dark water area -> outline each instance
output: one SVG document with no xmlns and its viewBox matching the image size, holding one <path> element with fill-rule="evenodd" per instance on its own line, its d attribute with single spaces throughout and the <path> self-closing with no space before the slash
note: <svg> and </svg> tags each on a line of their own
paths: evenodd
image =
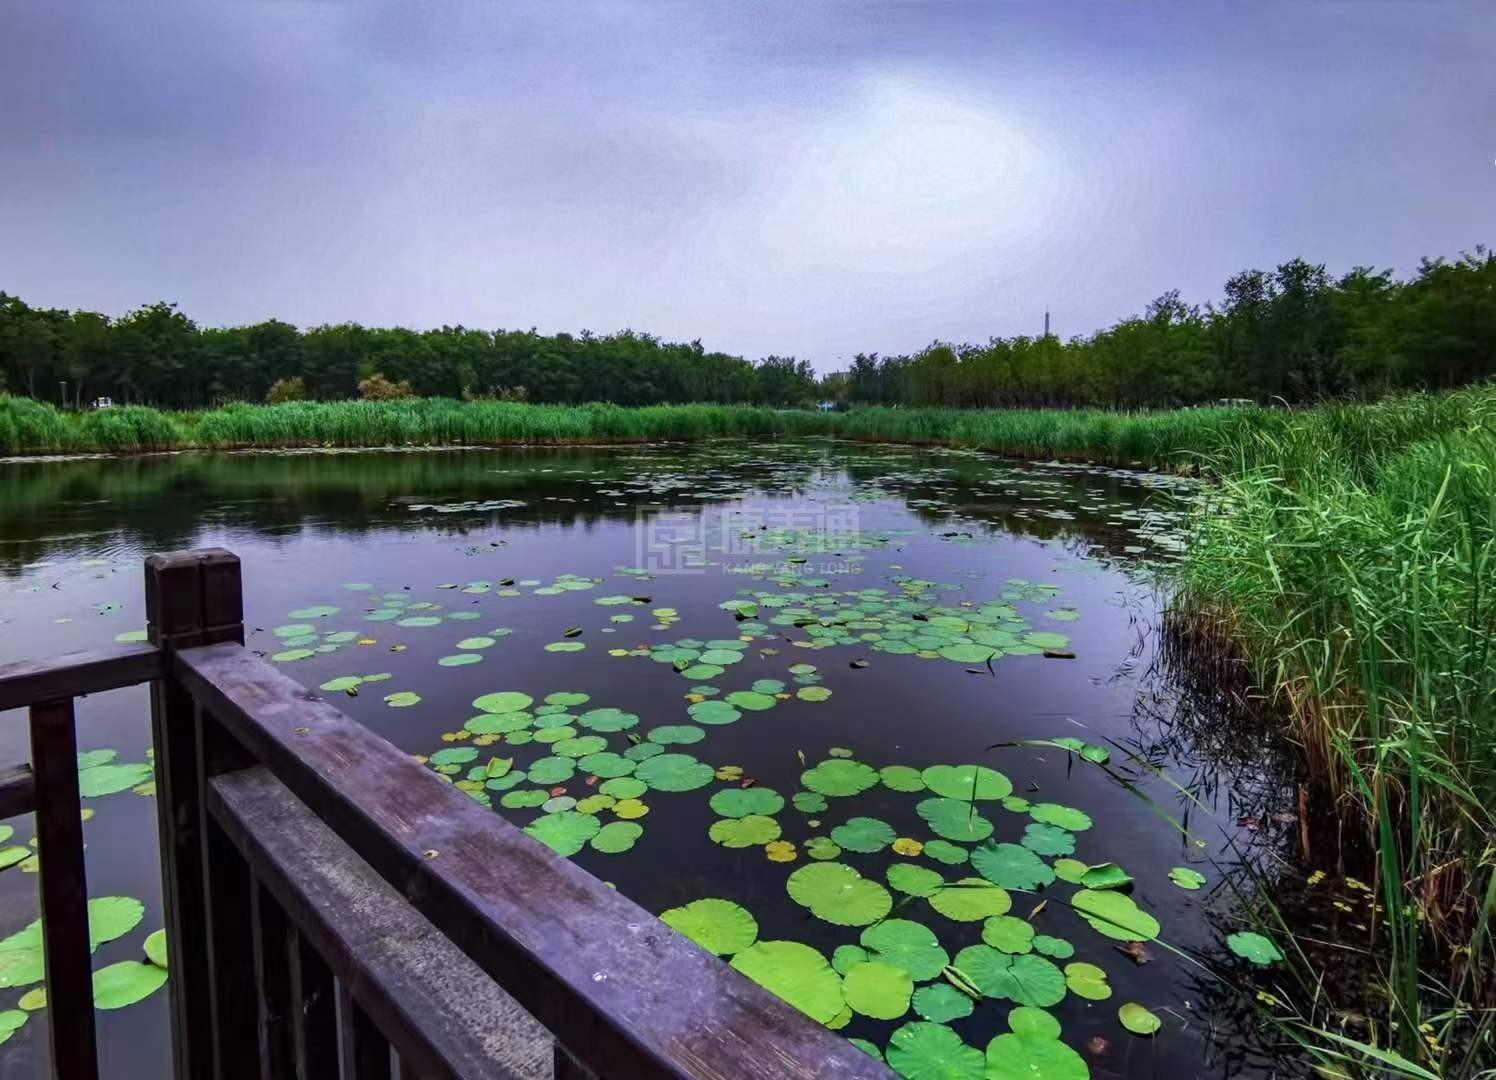
<svg viewBox="0 0 1496 1080">
<path fill-rule="evenodd" d="M 144 626 L 141 560 L 153 551 L 220 544 L 243 560 L 248 645 L 311 688 L 353 679 L 356 693 L 323 692 L 349 715 L 465 786 L 521 827 L 554 816 L 540 833 L 655 914 L 708 897 L 733 901 L 756 919 L 759 941 L 797 941 L 830 957 L 864 933 L 854 904 L 831 921 L 794 899 L 786 882 L 805 866 L 844 864 L 889 895 L 892 918 L 928 926 L 950 957 L 982 942 L 984 922 L 949 919 L 926 899 L 889 888 L 890 865 L 918 864 L 955 883 L 977 870 L 873 841 L 820 860 L 850 818 L 870 818 L 917 845 L 938 839 L 932 790 L 897 791 L 885 782 L 797 807 L 803 774 L 825 761 L 913 767 L 978 764 L 1004 774 L 1012 796 L 975 803 L 1000 844 L 1030 842 L 1043 862 L 1118 863 L 1134 880 L 1129 897 L 1160 924 L 1141 965 L 1068 907 L 1074 884 L 1010 890 L 1011 914 L 1074 949 L 1045 963 L 1102 967 L 1111 996 L 1093 1001 L 1070 990 L 1048 1008 L 1093 1077 L 1293 1075 L 1265 1052 L 1225 934 L 1242 928 L 1238 889 L 1250 891 L 1244 861 L 1274 857 L 1270 822 L 1287 797 L 1274 747 L 1221 738 L 1200 690 L 1173 670 L 1162 646 L 1160 569 L 1181 550 L 1183 520 L 1199 492 L 1188 480 L 1105 469 L 1015 463 L 980 454 L 803 441 L 612 449 L 234 454 L 0 463 L 0 660 L 103 647 Z M 87 800 L 89 894 L 134 896 L 147 908 L 137 928 L 99 949 L 94 966 L 140 957 L 144 936 L 161 925 L 153 798 L 128 789 Z M 164 992 L 99 1016 L 102 1057 L 109 1076 L 164 1076 L 168 1057 Z M 148 695 L 138 688 L 79 701 L 79 749 L 118 749 L 118 762 L 147 761 Z M 0 1078 L 42 1075 L 46 1044 L 43 1008 L 0 1048 Z M 35 919 L 35 876 L 23 865 L 0 872 L 0 938 Z M 949 1026 L 978 1051 L 1007 1029 L 1012 1000 L 985 996 Z M 633 796 L 647 810 L 620 814 L 591 769 L 666 774 Z M 777 791 L 783 804 L 714 834 L 731 791 Z M 842 1015 L 843 1033 L 885 1048 L 894 1029 L 922 1019 L 912 1009 L 894 1021 Z M 24 725 L 16 712 L 0 728 L 0 762 L 27 760 Z M 1145 1004 L 1163 1026 L 1143 1039 L 1118 1024 L 1119 1005 Z M 1109 750 L 1104 768 L 1062 747 L 1012 744 L 1066 737 Z M 474 701 L 502 691 L 526 696 L 523 710 L 487 711 Z M 1204 874 L 1205 887 L 1190 892 L 1169 879 L 1176 866 Z M 649 766 L 649 746 L 699 761 Z M 490 784 L 483 764 L 496 756 L 513 763 Z M 22 985 L 0 989 L 0 1010 L 15 1009 Z M 11 846 L 31 839 L 30 819 L 15 819 Z M 1040 803 L 1071 811 L 1044 825 Z"/>
</svg>

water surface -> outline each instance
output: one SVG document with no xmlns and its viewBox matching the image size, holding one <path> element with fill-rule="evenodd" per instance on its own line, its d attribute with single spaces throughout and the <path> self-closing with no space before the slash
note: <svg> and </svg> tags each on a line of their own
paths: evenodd
<svg viewBox="0 0 1496 1080">
<path fill-rule="evenodd" d="M 791 897 L 790 876 L 814 864 L 848 866 L 890 903 L 885 917 L 927 926 L 950 958 L 982 942 L 984 922 L 951 920 L 927 899 L 888 888 L 891 865 L 920 865 L 950 881 L 980 877 L 966 857 L 987 839 L 951 839 L 917 773 L 933 765 L 981 764 L 1006 776 L 1012 795 L 974 804 L 1000 844 L 1031 846 L 1046 869 L 1064 857 L 1120 865 L 1135 881 L 1127 895 L 1162 928 L 1132 956 L 1070 909 L 1071 883 L 1009 889 L 1010 912 L 1052 942 L 1054 970 L 1080 961 L 1104 968 L 1111 996 L 1093 1002 L 1069 989 L 1049 1009 L 1093 1076 L 1220 1076 L 1263 1070 L 1232 989 L 1221 934 L 1237 928 L 1233 887 L 1243 829 L 1277 785 L 1252 755 L 1225 760 L 1194 736 L 1200 700 L 1172 677 L 1160 650 L 1158 569 L 1180 549 L 1182 519 L 1198 492 L 1185 480 L 1112 470 L 1012 463 L 985 455 L 804 441 L 613 449 L 178 455 L 0 465 L 0 656 L 11 658 L 106 646 L 142 626 L 141 559 L 152 551 L 221 544 L 243 559 L 248 645 L 389 739 L 657 913 L 709 897 L 730 900 L 753 915 L 759 941 L 798 941 L 849 970 L 868 917 L 855 903 L 817 912 Z M 151 796 L 126 790 L 91 800 L 87 826 L 90 895 L 132 895 L 147 905 L 138 928 L 99 949 L 94 966 L 140 957 L 143 936 L 161 924 Z M 160 994 L 100 1017 L 101 1052 L 112 1076 L 165 1073 L 165 993 Z M 121 763 L 147 760 L 147 694 L 131 689 L 79 702 L 80 748 L 116 748 Z M 949 1027 L 978 1051 L 1007 1030 L 1012 998 L 985 996 Z M 23 866 L 0 874 L 0 936 L 18 931 L 35 915 L 34 878 Z M 5 1076 L 34 1076 L 46 1051 L 43 1009 L 0 1049 Z M 913 1010 L 891 1021 L 852 1012 L 831 1022 L 882 1049 Z M 817 798 L 809 786 L 838 788 L 851 763 L 894 770 L 854 794 Z M 1118 1025 L 1117 1006 L 1136 1001 L 1155 1011 L 1164 1028 L 1145 1040 Z M 613 773 L 652 776 L 628 805 L 606 805 Z M 24 728 L 17 713 L 0 731 L 0 760 L 25 760 Z M 1066 737 L 1108 750 L 1106 767 L 1061 747 L 1020 744 Z M 1203 873 L 1206 887 L 1188 892 L 1169 880 L 1176 866 Z M 720 824 L 738 802 L 762 812 L 746 823 Z M 15 820 L 14 845 L 30 839 L 30 820 Z M 0 1009 L 13 1008 L 21 986 L 0 990 Z"/>
</svg>

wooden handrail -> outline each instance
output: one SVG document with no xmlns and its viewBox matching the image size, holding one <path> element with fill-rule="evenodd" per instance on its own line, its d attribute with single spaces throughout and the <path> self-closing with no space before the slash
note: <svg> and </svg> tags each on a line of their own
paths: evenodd
<svg viewBox="0 0 1496 1080">
<path fill-rule="evenodd" d="M 168 674 L 254 759 L 261 763 L 366 862 L 553 1034 L 575 1058 L 613 1078 L 888 1078 L 886 1067 L 731 969 L 630 901 L 444 782 L 401 751 L 241 646 L 227 643 L 183 649 L 170 657 Z"/>
<path fill-rule="evenodd" d="M 161 654 L 155 645 L 138 644 L 110 649 L 69 653 L 46 660 L 22 660 L 0 664 L 0 711 L 24 707 L 40 702 L 60 700 L 126 687 L 158 679 L 162 671 Z"/>
</svg>

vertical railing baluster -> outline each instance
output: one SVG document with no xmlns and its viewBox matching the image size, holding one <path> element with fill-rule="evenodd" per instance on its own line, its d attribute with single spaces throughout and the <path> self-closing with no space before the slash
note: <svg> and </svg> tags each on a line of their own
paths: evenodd
<svg viewBox="0 0 1496 1080">
<path fill-rule="evenodd" d="M 327 965 L 316 951 L 302 939 L 301 934 L 293 927 L 289 933 L 288 951 L 293 1029 L 297 1080 L 320 1080 L 337 1074 L 337 1025 L 334 980 Z"/>
<path fill-rule="evenodd" d="M 388 1042 L 353 998 L 346 987 L 340 983 L 338 989 L 339 1025 L 341 1049 L 341 1075 L 344 1080 L 391 1080 L 391 1054 Z"/>
<path fill-rule="evenodd" d="M 40 867 L 40 897 L 53 1074 L 66 1080 L 93 1080 L 98 1076 L 94 1022 L 90 938 L 73 704 L 70 700 L 32 705 L 29 712 L 31 753 L 37 793 L 36 830 Z"/>
<path fill-rule="evenodd" d="M 199 739 L 192 700 L 172 676 L 170 669 L 152 688 L 152 726 L 157 788 L 157 810 L 165 924 L 173 962 L 169 986 L 175 1080 L 199 1080 L 213 1075 L 210 973 L 208 963 L 208 898 L 204 895 L 203 822 Z M 168 654 L 178 649 L 224 641 L 243 641 L 241 573 L 237 557 L 219 548 L 205 551 L 164 553 L 145 560 L 145 589 L 149 640 Z"/>
<path fill-rule="evenodd" d="M 258 880 L 251 880 L 251 917 L 253 928 L 258 1010 L 259 1048 L 261 1075 L 266 1080 L 288 1080 L 295 1077 L 294 1032 L 290 956 L 293 939 L 287 919 L 276 900 Z"/>
</svg>

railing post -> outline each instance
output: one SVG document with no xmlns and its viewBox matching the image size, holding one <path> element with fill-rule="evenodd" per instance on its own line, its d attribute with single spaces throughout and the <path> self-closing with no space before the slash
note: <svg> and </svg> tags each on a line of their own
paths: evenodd
<svg viewBox="0 0 1496 1080">
<path fill-rule="evenodd" d="M 200 739 L 194 703 L 167 667 L 166 675 L 152 686 L 152 725 L 157 790 L 159 839 L 165 921 L 172 964 L 169 985 L 175 1080 L 198 1080 L 215 1075 L 204 863 L 204 825 Z M 164 652 L 227 641 L 243 642 L 243 617 L 239 559 L 222 548 L 154 554 L 144 564 L 148 639 Z"/>
<path fill-rule="evenodd" d="M 40 866 L 40 901 L 53 1075 L 68 1080 L 92 1080 L 98 1076 L 94 1022 L 90 938 L 73 705 L 71 700 L 34 704 L 30 709 L 30 738 L 38 798 L 35 812 Z"/>
</svg>

